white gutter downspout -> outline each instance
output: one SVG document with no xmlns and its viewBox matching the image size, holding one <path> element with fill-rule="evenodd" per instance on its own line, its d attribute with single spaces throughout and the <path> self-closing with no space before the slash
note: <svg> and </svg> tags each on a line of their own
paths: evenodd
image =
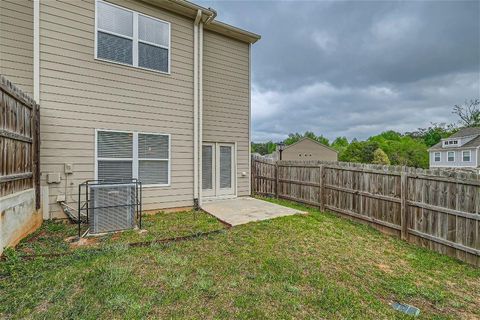
<svg viewBox="0 0 480 320">
<path fill-rule="evenodd" d="M 40 32 L 39 28 L 40 22 L 40 0 L 34 0 L 33 7 L 33 24 L 34 28 L 33 33 L 33 93 L 34 97 L 33 97 L 37 104 L 40 104 L 40 90 L 39 86 L 40 82 L 40 56 L 39 58 L 40 44 L 39 38 Z"/>
<path fill-rule="evenodd" d="M 194 115 L 193 123 L 194 127 L 194 136 L 193 138 L 194 148 L 193 152 L 194 156 L 194 203 L 197 207 L 199 204 L 199 194 L 198 189 L 199 183 L 198 179 L 199 163 L 198 154 L 199 146 L 198 144 L 199 128 L 198 91 L 198 68 L 198 26 L 202 16 L 202 11 L 198 9 L 194 24 L 194 73 L 193 77 L 194 85 L 193 99 Z"/>
<path fill-rule="evenodd" d="M 199 107 L 199 150 L 198 154 L 199 162 L 199 191 L 198 189 L 199 197 L 199 205 L 202 206 L 202 178 L 203 176 L 202 171 L 203 161 L 202 163 L 203 157 L 203 147 L 202 149 L 203 143 L 203 24 L 204 23 L 200 22 L 199 29 L 199 76 L 198 74 L 199 80 L 199 91 L 198 95 L 199 101 L 198 103 Z"/>
<path fill-rule="evenodd" d="M 40 0 L 34 0 L 33 5 L 33 97 L 36 103 L 39 104 L 41 103 L 40 96 Z M 51 218 L 49 208 L 49 186 L 40 186 L 41 211 L 42 209 L 43 220 L 47 220 Z"/>
</svg>

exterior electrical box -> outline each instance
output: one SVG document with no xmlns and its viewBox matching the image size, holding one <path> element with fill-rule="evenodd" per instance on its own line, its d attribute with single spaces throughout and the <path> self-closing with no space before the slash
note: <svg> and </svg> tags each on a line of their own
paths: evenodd
<svg viewBox="0 0 480 320">
<path fill-rule="evenodd" d="M 48 173 L 47 176 L 47 183 L 51 184 L 56 183 L 60 183 L 60 173 L 56 172 L 58 173 Z"/>
<path fill-rule="evenodd" d="M 69 163 L 65 163 L 64 166 L 64 173 L 67 174 L 73 174 L 73 164 Z"/>
</svg>

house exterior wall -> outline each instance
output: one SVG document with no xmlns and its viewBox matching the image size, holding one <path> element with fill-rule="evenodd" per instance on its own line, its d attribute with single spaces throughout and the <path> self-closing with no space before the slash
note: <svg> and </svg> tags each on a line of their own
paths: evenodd
<svg viewBox="0 0 480 320">
<path fill-rule="evenodd" d="M 95 0 L 76 1 L 64 0 L 49 1 L 43 0 L 39 2 L 39 91 L 41 110 L 41 179 L 43 206 L 46 210 L 43 218 L 66 218 L 56 201 L 58 196 L 65 197 L 68 203 L 75 207 L 79 182 L 95 178 L 95 133 L 97 129 L 167 134 L 171 135 L 171 177 L 169 187 L 145 187 L 143 194 L 143 209 L 148 210 L 185 207 L 193 206 L 194 190 L 194 91 L 194 23 L 192 18 L 185 17 L 138 0 L 107 0 L 118 5 L 171 23 L 171 74 L 165 74 L 95 59 Z M 237 155 L 237 195 L 249 195 L 249 125 L 250 117 L 249 44 L 208 30 L 204 30 L 203 141 L 235 142 Z M 0 72 L 28 93 L 33 94 L 33 46 L 33 0 L 0 0 Z M 46 183 L 48 173 L 60 173 L 60 183 Z M 64 164 L 73 164 L 73 174 L 65 175 Z"/>
<path fill-rule="evenodd" d="M 249 76 L 249 44 L 206 30 L 204 31 L 203 72 L 203 142 L 223 142 L 236 143 L 237 161 L 237 196 L 249 195 L 250 172 L 249 161 L 249 143 L 250 99 L 249 93 L 250 89 Z M 244 177 L 241 172 L 247 172 Z"/>
<path fill-rule="evenodd" d="M 308 139 L 305 139 L 289 147 L 282 152 L 282 160 L 310 161 L 314 160 L 331 161 L 338 161 L 338 153 L 322 145 Z"/>
<path fill-rule="evenodd" d="M 0 0 L 0 73 L 25 92 L 33 96 L 33 0 Z"/>
<path fill-rule="evenodd" d="M 58 171 L 61 175 L 61 184 L 49 184 L 49 204 L 51 217 L 65 217 L 56 202 L 57 196 L 65 194 L 68 202 L 75 202 L 78 184 L 88 179 L 94 179 L 95 161 L 95 129 L 103 129 L 171 134 L 171 186 L 145 188 L 143 194 L 143 208 L 147 210 L 188 206 L 193 204 L 193 21 L 138 1 L 118 0 L 109 2 L 167 21 L 171 23 L 171 74 L 168 75 L 94 59 L 95 18 L 95 0 L 82 1 L 40 1 L 40 96 L 42 133 L 41 158 L 42 185 L 46 185 L 46 174 Z M 74 174 L 67 177 L 64 173 L 64 163 L 73 164 Z"/>
<path fill-rule="evenodd" d="M 457 149 L 459 148 L 453 149 L 445 148 L 445 150 L 439 151 L 430 151 L 429 158 L 430 163 L 430 167 L 478 167 L 479 165 L 477 160 L 479 156 L 479 151 L 477 148 L 465 149 Z M 471 150 L 471 162 L 463 162 L 462 151 L 464 150 Z M 447 157 L 449 152 L 455 152 L 455 161 L 449 162 Z M 433 155 L 438 152 L 439 152 L 441 156 L 441 160 L 438 162 L 436 162 Z"/>
</svg>

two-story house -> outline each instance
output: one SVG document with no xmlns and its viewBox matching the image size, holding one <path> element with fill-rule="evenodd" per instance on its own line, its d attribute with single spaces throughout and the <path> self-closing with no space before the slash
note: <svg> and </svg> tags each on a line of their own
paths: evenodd
<svg viewBox="0 0 480 320">
<path fill-rule="evenodd" d="M 462 129 L 448 138 L 442 139 L 440 142 L 429 149 L 430 167 L 433 168 L 439 167 L 448 168 L 480 168 L 480 127 L 471 127 Z"/>
<path fill-rule="evenodd" d="M 215 20 L 217 11 L 183 0 L 0 0 L 0 73 L 33 97 L 41 107 L 41 193 L 44 218 L 65 217 L 57 202 L 60 198 L 75 204 L 78 184 L 89 179 L 139 178 L 144 184 L 143 203 L 145 210 L 190 207 L 207 199 L 250 195 L 250 135 L 251 47 L 261 36 Z"/>
</svg>

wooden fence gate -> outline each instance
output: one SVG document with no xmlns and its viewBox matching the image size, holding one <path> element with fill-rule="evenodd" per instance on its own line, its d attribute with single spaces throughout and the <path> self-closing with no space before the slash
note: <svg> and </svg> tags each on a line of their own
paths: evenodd
<svg viewBox="0 0 480 320">
<path fill-rule="evenodd" d="M 252 160 L 252 192 L 259 195 L 276 197 L 291 200 L 334 212 L 368 224 L 384 232 L 399 236 L 405 240 L 456 258 L 480 267 L 480 180 L 477 174 L 456 173 L 444 170 L 427 170 L 395 166 L 368 165 L 351 163 L 271 161 L 254 156 Z"/>
<path fill-rule="evenodd" d="M 18 89 L 7 79 L 0 75 L 0 197 L 4 196 L 35 187 L 36 205 L 36 209 L 40 209 L 39 148 L 40 128 L 39 107 L 34 100 L 29 97 Z"/>
</svg>

